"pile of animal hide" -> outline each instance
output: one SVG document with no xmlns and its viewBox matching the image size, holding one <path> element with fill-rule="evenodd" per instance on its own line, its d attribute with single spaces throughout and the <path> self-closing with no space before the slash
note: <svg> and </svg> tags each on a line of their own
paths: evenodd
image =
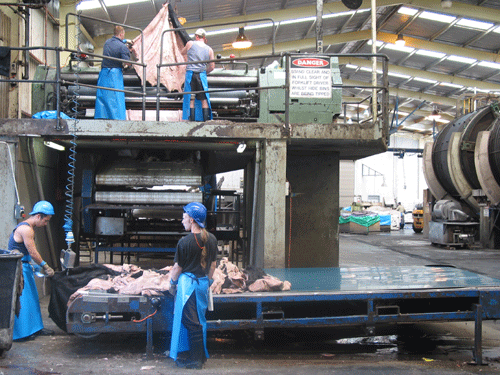
<svg viewBox="0 0 500 375">
<path fill-rule="evenodd" d="M 168 291 L 170 286 L 170 271 L 173 266 L 168 266 L 159 270 L 144 270 L 135 265 L 124 265 L 120 266 L 108 264 L 103 265 L 112 270 L 116 276 L 108 275 L 92 279 L 84 286 L 71 295 L 68 301 L 68 305 L 75 299 L 82 295 L 84 291 L 95 290 L 105 291 L 109 293 L 113 293 L 133 295 L 144 295 L 148 296 L 161 295 Z M 239 293 L 247 291 L 253 292 L 276 291 L 286 291 L 291 289 L 291 284 L 287 281 L 282 281 L 275 277 L 266 274 L 261 269 L 249 268 L 240 271 L 237 266 L 227 260 L 227 258 L 223 258 L 214 273 L 213 277 L 214 281 L 211 287 L 213 294 L 228 294 Z"/>
</svg>

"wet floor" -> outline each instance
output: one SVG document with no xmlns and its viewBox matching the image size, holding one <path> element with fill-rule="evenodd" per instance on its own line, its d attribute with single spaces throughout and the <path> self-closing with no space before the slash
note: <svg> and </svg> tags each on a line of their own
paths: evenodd
<svg viewBox="0 0 500 375">
<path fill-rule="evenodd" d="M 500 374 L 500 322 L 484 321 L 483 326 L 483 366 L 473 365 L 474 322 L 426 323 L 381 327 L 372 335 L 367 335 L 363 329 L 355 327 L 320 329 L 306 329 L 264 330 L 264 340 L 255 340 L 253 331 L 235 331 L 224 333 L 209 333 L 208 348 L 211 357 L 200 373 L 209 374 L 388 374 Z M 82 374 L 142 374 L 194 373 L 188 370 L 180 371 L 164 353 L 168 348 L 168 339 L 155 335 L 155 350 L 151 359 L 145 356 L 146 335 L 122 334 L 108 334 L 89 339 L 69 335 L 57 328 L 47 315 L 48 298 L 42 298 L 42 309 L 46 327 L 55 330 L 56 335 L 39 337 L 32 341 L 13 343 L 12 349 L 6 352 L 0 362 L 0 375 L 16 374 Z M 482 267 L 484 263 L 500 262 L 500 255 L 486 249 L 475 252 L 433 248 L 421 238 L 404 231 L 392 236 L 341 235 L 341 266 L 374 266 L 423 265 L 445 263 L 458 267 L 463 266 L 472 271 L 481 270 L 483 274 L 498 278 L 500 272 L 492 265 Z"/>
</svg>

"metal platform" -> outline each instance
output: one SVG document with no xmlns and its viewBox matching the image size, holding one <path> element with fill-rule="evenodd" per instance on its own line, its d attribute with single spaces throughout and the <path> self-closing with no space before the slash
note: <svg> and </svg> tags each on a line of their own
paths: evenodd
<svg viewBox="0 0 500 375">
<path fill-rule="evenodd" d="M 240 293 L 214 296 L 214 312 L 207 312 L 208 330 L 234 330 L 253 329 L 258 339 L 263 337 L 264 329 L 269 328 L 362 326 L 368 334 L 375 334 L 377 326 L 428 321 L 476 321 L 474 357 L 475 362 L 481 363 L 482 320 L 500 319 L 500 280 L 451 267 L 437 266 L 413 266 L 405 267 L 309 268 L 305 269 L 269 269 L 265 271 L 269 274 L 291 282 L 293 290 L 285 292 Z M 91 293 L 76 300 L 68 307 L 67 320 L 68 332 L 86 335 L 107 332 L 148 332 L 148 342 L 152 342 L 152 331 L 170 332 L 172 323 L 173 299 L 169 296 L 158 298 L 149 298 L 134 296 L 111 295 L 107 293 Z M 92 314 L 97 315 L 99 319 L 88 319 Z M 147 352 L 152 353 L 152 347 L 148 345 Z"/>
</svg>

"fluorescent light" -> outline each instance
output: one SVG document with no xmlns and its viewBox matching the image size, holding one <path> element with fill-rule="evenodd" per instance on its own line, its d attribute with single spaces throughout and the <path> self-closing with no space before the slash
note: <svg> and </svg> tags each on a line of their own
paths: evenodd
<svg viewBox="0 0 500 375">
<path fill-rule="evenodd" d="M 344 66 L 349 69 L 357 69 L 358 67 L 357 65 L 347 64 Z"/>
<path fill-rule="evenodd" d="M 442 58 L 447 55 L 444 53 L 443 53 L 432 51 L 421 49 L 420 49 L 416 51 L 416 54 L 419 55 L 431 57 L 436 58 Z"/>
<path fill-rule="evenodd" d="M 495 69 L 500 69 L 500 64 L 498 63 L 491 62 L 487 61 L 482 61 L 477 64 L 480 66 Z"/>
<path fill-rule="evenodd" d="M 447 60 L 463 63 L 467 64 L 471 64 L 477 61 L 476 59 L 463 57 L 461 56 L 451 55 L 447 57 Z"/>
<path fill-rule="evenodd" d="M 464 86 L 455 84 L 444 82 L 442 82 L 438 85 L 443 86 L 454 88 L 461 88 Z"/>
<path fill-rule="evenodd" d="M 423 78 L 419 77 L 415 77 L 414 76 L 413 81 L 418 81 L 426 83 L 433 84 L 437 83 L 439 81 Z"/>
<path fill-rule="evenodd" d="M 456 19 L 456 17 L 428 11 L 423 11 L 419 16 L 419 18 L 427 19 L 444 23 L 450 23 Z"/>
<path fill-rule="evenodd" d="M 97 9 L 101 8 L 100 2 L 95 0 L 86 0 L 88 1 L 83 1 L 78 4 L 76 8 L 76 10 L 88 10 Z M 147 0 L 104 0 L 104 4 L 108 7 L 137 3 L 148 2 Z"/>
<path fill-rule="evenodd" d="M 417 9 L 406 7 L 405 8 L 404 6 L 399 8 L 398 13 L 407 15 L 412 16 L 414 16 L 418 11 Z"/>
<path fill-rule="evenodd" d="M 458 20 L 457 25 L 464 27 L 477 29 L 486 30 L 490 29 L 493 25 L 492 23 L 489 23 L 478 21 L 467 19 L 463 19 L 459 21 Z"/>
<path fill-rule="evenodd" d="M 389 71 L 388 74 L 390 76 L 396 77 L 399 78 L 407 79 L 411 77 L 412 76 L 396 73 L 394 73 Z"/>
<path fill-rule="evenodd" d="M 49 141 L 44 141 L 44 145 L 50 148 L 60 151 L 64 151 L 65 149 L 65 147 L 59 144 Z"/>
</svg>

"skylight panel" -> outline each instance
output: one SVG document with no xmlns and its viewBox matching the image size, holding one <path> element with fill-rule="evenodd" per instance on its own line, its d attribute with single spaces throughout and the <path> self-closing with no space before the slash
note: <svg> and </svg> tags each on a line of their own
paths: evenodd
<svg viewBox="0 0 500 375">
<path fill-rule="evenodd" d="M 405 8 L 404 6 L 399 8 L 398 13 L 407 15 L 412 16 L 414 16 L 418 11 L 417 9 L 406 7 Z"/>
<path fill-rule="evenodd" d="M 381 47 L 384 43 L 385 42 L 377 41 L 376 40 L 376 45 L 377 47 Z M 372 45 L 373 44 L 372 39 L 369 39 L 367 42 L 368 45 Z"/>
<path fill-rule="evenodd" d="M 76 8 L 77 11 L 84 10 L 88 10 L 97 9 L 101 8 L 100 2 L 95 0 L 89 0 L 87 1 L 83 1 L 78 4 Z M 106 7 L 110 7 L 129 4 L 145 2 L 148 0 L 104 0 Z"/>
<path fill-rule="evenodd" d="M 463 57 L 461 56 L 451 55 L 447 57 L 447 60 L 463 63 L 467 64 L 471 64 L 477 61 L 476 59 Z"/>
<path fill-rule="evenodd" d="M 494 69 L 500 69 L 500 64 L 498 63 L 491 62 L 487 61 L 482 61 L 478 63 L 479 66 L 486 67 Z"/>
<path fill-rule="evenodd" d="M 420 49 L 416 51 L 417 56 L 418 55 L 436 58 L 442 58 L 447 55 L 444 53 L 443 53 L 432 51 L 421 49 Z"/>
<path fill-rule="evenodd" d="M 350 64 L 346 64 L 345 67 L 349 69 L 356 69 L 359 67 L 356 65 Z"/>
<path fill-rule="evenodd" d="M 455 20 L 456 17 L 433 12 L 425 11 L 419 15 L 419 18 L 427 19 L 444 23 L 450 23 Z"/>
<path fill-rule="evenodd" d="M 486 30 L 490 29 L 493 25 L 494 24 L 490 23 L 468 19 L 463 19 L 459 21 L 458 20 L 457 25 L 469 28 L 484 30 Z"/>
</svg>

